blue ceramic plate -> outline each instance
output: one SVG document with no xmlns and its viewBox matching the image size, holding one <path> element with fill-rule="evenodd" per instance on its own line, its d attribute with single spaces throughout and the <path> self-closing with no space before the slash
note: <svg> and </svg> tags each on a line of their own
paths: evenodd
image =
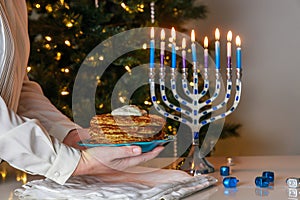
<svg viewBox="0 0 300 200">
<path fill-rule="evenodd" d="M 141 147 L 142 148 L 142 152 L 147 152 L 153 150 L 155 147 L 160 146 L 166 145 L 170 142 L 174 140 L 174 137 L 170 137 L 170 135 L 167 139 L 161 140 L 155 140 L 147 142 L 140 142 L 124 143 L 116 144 L 98 143 L 89 143 L 91 142 L 87 139 L 77 143 L 81 146 L 88 147 L 96 147 L 107 146 L 111 147 L 126 146 L 136 145 Z"/>
</svg>

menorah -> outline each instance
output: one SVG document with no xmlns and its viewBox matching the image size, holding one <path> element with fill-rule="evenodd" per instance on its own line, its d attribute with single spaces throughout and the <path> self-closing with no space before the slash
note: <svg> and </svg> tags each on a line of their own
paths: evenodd
<svg viewBox="0 0 300 200">
<path fill-rule="evenodd" d="M 151 29 L 150 52 L 150 64 L 149 79 L 151 98 L 153 104 L 156 110 L 163 116 L 187 125 L 191 129 L 192 141 L 188 155 L 180 169 L 186 171 L 192 175 L 195 175 L 214 172 L 214 168 L 205 158 L 200 151 L 199 134 L 202 127 L 217 120 L 224 118 L 235 111 L 240 101 L 241 91 L 241 55 L 240 40 L 237 36 L 237 58 L 236 75 L 235 77 L 236 81 L 235 85 L 236 89 L 234 99 L 232 99 L 233 81 L 231 62 L 231 40 L 232 34 L 230 31 L 227 45 L 227 59 L 225 96 L 215 105 L 213 104 L 220 95 L 222 76 L 220 72 L 220 55 L 219 30 L 217 29 L 216 34 L 215 53 L 216 51 L 215 85 L 213 93 L 207 100 L 200 100 L 208 93 L 210 86 L 209 73 L 207 61 L 208 54 L 207 49 L 207 37 L 205 38 L 204 47 L 204 69 L 202 73 L 197 63 L 194 32 L 192 31 L 191 43 L 192 55 L 192 76 L 193 81 L 192 88 L 189 88 L 188 73 L 185 62 L 186 54 L 185 50 L 186 44 L 185 37 L 182 41 L 182 74 L 179 78 L 176 68 L 175 35 L 175 30 L 172 28 L 172 56 L 170 85 L 173 97 L 183 106 L 179 107 L 170 102 L 166 94 L 166 68 L 164 64 L 164 49 L 165 51 L 164 42 L 165 34 L 163 29 L 161 33 L 160 61 L 159 78 L 159 91 L 163 103 L 178 114 L 173 114 L 167 111 L 158 103 L 158 99 L 156 95 L 155 82 L 155 78 L 156 74 L 154 64 L 154 53 L 155 49 L 154 40 L 154 29 Z M 184 96 L 179 94 L 176 82 L 180 77 Z M 203 78 L 203 89 L 199 90 L 198 81 L 199 83 L 199 73 Z M 233 102 L 232 106 L 227 109 L 227 104 L 231 98 Z M 221 108 L 226 111 L 217 113 Z"/>
</svg>

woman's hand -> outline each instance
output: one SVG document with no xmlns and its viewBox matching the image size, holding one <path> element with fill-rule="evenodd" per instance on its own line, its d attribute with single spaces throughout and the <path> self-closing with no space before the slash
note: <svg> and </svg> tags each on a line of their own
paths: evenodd
<svg viewBox="0 0 300 200">
<path fill-rule="evenodd" d="M 140 146 L 123 146 L 121 147 L 96 147 L 87 149 L 82 151 L 81 158 L 78 165 L 73 174 L 73 176 L 80 175 L 88 175 L 103 174 L 112 173 L 117 171 L 121 171 L 133 166 L 137 165 L 143 162 L 145 162 L 154 158 L 165 148 L 160 146 L 151 151 L 146 153 L 142 153 Z"/>
</svg>

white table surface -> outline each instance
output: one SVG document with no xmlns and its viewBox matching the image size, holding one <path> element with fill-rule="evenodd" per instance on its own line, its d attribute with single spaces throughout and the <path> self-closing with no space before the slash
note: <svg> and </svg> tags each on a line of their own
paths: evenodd
<svg viewBox="0 0 300 200">
<path fill-rule="evenodd" d="M 225 157 L 212 157 L 208 159 L 215 166 L 216 172 L 209 175 L 216 177 L 219 181 L 216 185 L 185 198 L 185 200 L 242 200 L 266 199 L 275 200 L 295 200 L 300 199 L 300 189 L 291 189 L 286 186 L 286 179 L 289 177 L 300 177 L 300 156 L 248 156 L 246 157 L 233 157 L 233 161 L 235 165 L 231 167 L 232 173 L 230 176 L 234 176 L 240 180 L 236 188 L 230 189 L 226 189 L 222 184 L 222 178 L 219 174 L 219 167 L 226 164 L 227 161 Z M 13 169 L 5 164 L 0 164 L 0 200 L 14 200 L 18 198 L 13 195 L 13 190 L 22 186 L 22 176 L 24 181 L 24 174 L 17 170 Z M 273 186 L 266 188 L 260 188 L 256 187 L 254 181 L 256 176 L 261 176 L 263 171 L 273 171 L 275 174 L 275 181 Z M 34 179 L 40 178 L 42 177 L 31 176 L 27 176 L 27 181 Z M 6 174 L 5 178 L 2 177 Z"/>
</svg>

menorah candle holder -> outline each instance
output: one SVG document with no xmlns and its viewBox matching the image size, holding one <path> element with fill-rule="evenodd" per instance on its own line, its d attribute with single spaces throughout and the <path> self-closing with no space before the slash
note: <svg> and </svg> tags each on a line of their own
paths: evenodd
<svg viewBox="0 0 300 200">
<path fill-rule="evenodd" d="M 149 79 L 151 98 L 153 104 L 155 108 L 161 115 L 184 124 L 190 128 L 191 132 L 191 147 L 188 154 L 180 168 L 192 175 L 204 174 L 214 172 L 214 167 L 205 158 L 206 155 L 202 155 L 200 150 L 199 137 L 201 128 L 206 125 L 220 119 L 224 118 L 235 111 L 240 101 L 242 83 L 241 82 L 241 63 L 237 64 L 235 80 L 235 96 L 232 95 L 233 81 L 231 62 L 231 57 L 228 56 L 228 64 L 226 70 L 226 90 L 225 95 L 220 102 L 215 105 L 212 103 L 219 97 L 221 89 L 221 77 L 220 68 L 216 66 L 215 73 L 215 86 L 214 91 L 210 98 L 205 100 L 200 101 L 207 93 L 210 87 L 209 72 L 207 65 L 207 61 L 204 57 L 204 67 L 203 72 L 200 71 L 200 67 L 197 63 L 195 49 L 196 48 L 192 46 L 193 64 L 192 62 L 193 84 L 191 89 L 189 88 L 188 73 L 185 63 L 185 52 L 183 52 L 182 63 L 183 61 L 182 74 L 179 76 L 176 69 L 176 60 L 174 57 L 174 48 L 172 48 L 172 62 L 170 83 L 173 96 L 182 106 L 182 107 L 177 106 L 170 102 L 166 94 L 166 68 L 164 65 L 164 45 L 161 46 L 161 53 L 159 73 L 159 91 L 155 91 L 155 80 L 156 74 L 154 62 L 154 33 L 152 28 L 151 34 L 150 49 L 150 60 Z M 157 102 L 158 100 L 156 93 L 160 93 L 163 103 L 172 110 L 176 111 L 179 115 L 172 114 L 168 112 Z M 180 95 L 176 83 L 176 79 L 181 79 L 181 86 L 184 92 L 184 95 Z M 203 86 L 202 90 L 199 90 L 198 81 L 199 83 L 199 75 L 202 75 L 203 79 Z M 231 98 L 233 102 L 231 107 L 227 109 L 227 104 Z M 237 56 L 241 56 L 240 45 L 238 45 Z M 221 109 L 224 109 L 225 111 L 216 115 L 212 115 Z M 162 31 L 161 44 L 164 44 L 164 34 Z M 175 45 L 175 39 L 173 31 L 172 33 L 173 41 L 172 45 Z M 236 61 L 240 62 L 242 58 L 238 57 Z M 193 36 L 192 38 L 192 45 L 194 44 Z M 185 42 L 184 40 L 183 51 L 185 47 Z"/>
</svg>

